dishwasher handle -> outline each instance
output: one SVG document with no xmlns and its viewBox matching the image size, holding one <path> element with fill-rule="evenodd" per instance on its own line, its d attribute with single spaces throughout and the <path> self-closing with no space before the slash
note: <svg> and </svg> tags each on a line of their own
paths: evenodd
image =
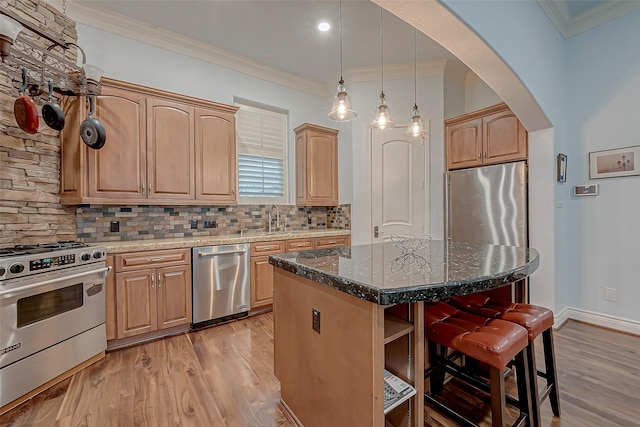
<svg viewBox="0 0 640 427">
<path fill-rule="evenodd" d="M 242 255 L 246 253 L 248 251 L 244 250 L 233 250 L 231 251 L 210 252 L 198 252 L 198 256 L 201 257 L 221 256 L 222 255 Z"/>
</svg>

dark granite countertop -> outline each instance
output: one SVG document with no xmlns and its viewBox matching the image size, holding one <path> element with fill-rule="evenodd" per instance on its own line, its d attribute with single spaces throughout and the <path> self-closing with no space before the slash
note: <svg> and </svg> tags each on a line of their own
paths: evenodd
<svg viewBox="0 0 640 427">
<path fill-rule="evenodd" d="M 433 240 L 427 248 L 405 254 L 392 243 L 381 243 L 271 255 L 268 262 L 276 267 L 374 303 L 385 305 L 431 300 L 472 293 L 502 286 L 524 278 L 533 273 L 539 266 L 539 255 L 535 249 L 507 246 L 438 241 Z"/>
</svg>

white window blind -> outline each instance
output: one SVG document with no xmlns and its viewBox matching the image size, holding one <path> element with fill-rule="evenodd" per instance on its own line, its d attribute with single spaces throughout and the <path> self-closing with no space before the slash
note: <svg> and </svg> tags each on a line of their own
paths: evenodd
<svg viewBox="0 0 640 427">
<path fill-rule="evenodd" d="M 286 114 L 237 103 L 239 109 L 236 115 L 236 126 L 238 161 L 238 174 L 239 196 L 241 202 L 250 203 L 286 203 L 286 188 L 287 178 L 286 173 L 287 155 L 287 118 Z"/>
</svg>

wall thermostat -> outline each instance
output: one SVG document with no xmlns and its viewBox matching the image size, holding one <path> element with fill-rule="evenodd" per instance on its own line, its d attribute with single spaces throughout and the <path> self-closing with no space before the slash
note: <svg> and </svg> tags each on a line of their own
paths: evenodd
<svg viewBox="0 0 640 427">
<path fill-rule="evenodd" d="M 586 185 L 577 185 L 573 187 L 574 192 L 574 196 L 594 196 L 598 195 L 598 184 L 594 184 L 588 185 L 584 184 Z"/>
</svg>

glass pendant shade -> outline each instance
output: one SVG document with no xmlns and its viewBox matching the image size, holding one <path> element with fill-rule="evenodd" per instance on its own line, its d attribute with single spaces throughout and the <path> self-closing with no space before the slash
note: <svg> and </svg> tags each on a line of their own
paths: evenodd
<svg viewBox="0 0 640 427">
<path fill-rule="evenodd" d="M 380 103 L 376 109 L 376 112 L 374 120 L 372 123 L 372 125 L 380 129 L 384 129 L 388 126 L 392 125 L 392 121 L 391 119 L 389 107 L 387 106 L 385 97 L 384 93 L 381 93 L 380 98 Z"/>
<path fill-rule="evenodd" d="M 340 76 L 339 85 L 331 109 L 327 115 L 328 119 L 334 121 L 348 121 L 357 117 L 357 113 L 353 111 L 350 99 L 346 90 L 342 76 L 343 66 L 342 15 L 342 0 L 339 0 L 339 7 L 340 47 Z"/>
<path fill-rule="evenodd" d="M 414 105 L 412 116 L 411 120 L 405 134 L 410 135 L 417 138 L 424 134 L 425 132 L 423 121 L 418 110 L 417 105 Z"/>
<path fill-rule="evenodd" d="M 332 107 L 328 115 L 328 119 L 335 121 L 348 121 L 357 117 L 357 113 L 352 110 L 351 103 L 349 96 L 344 85 L 344 81 L 341 79 L 338 86 L 336 95 L 335 95 Z"/>
<path fill-rule="evenodd" d="M 4 57 L 9 55 L 10 49 L 21 30 L 22 32 L 23 27 L 20 23 L 9 17 L 5 15 L 0 15 L 0 56 Z"/>
</svg>

